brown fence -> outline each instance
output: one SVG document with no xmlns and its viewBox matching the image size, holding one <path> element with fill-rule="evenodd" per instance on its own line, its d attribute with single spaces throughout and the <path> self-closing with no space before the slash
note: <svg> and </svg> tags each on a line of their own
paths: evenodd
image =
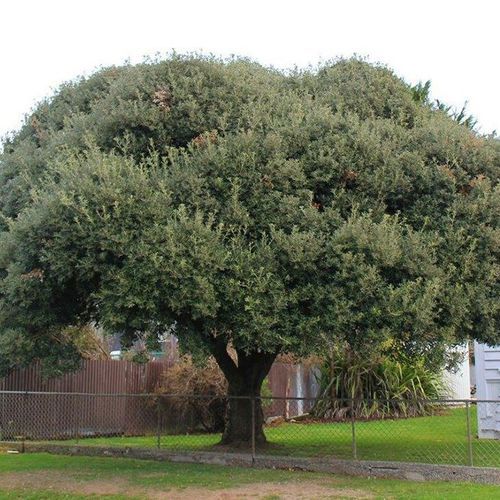
<svg viewBox="0 0 500 500">
<path fill-rule="evenodd" d="M 277 415 L 283 415 L 286 419 L 309 411 L 314 399 L 318 395 L 319 389 L 314 366 L 309 365 L 295 364 L 277 362 L 273 364 L 268 377 L 271 395 L 276 398 L 287 398 L 284 400 L 273 400 L 272 405 L 268 408 L 266 412 L 268 416 Z M 292 403 L 292 398 L 299 398 L 296 403 Z"/>
<path fill-rule="evenodd" d="M 116 394 L 106 395 L 75 393 L 27 392 L 0 392 L 0 431 L 1 439 L 19 439 L 19 435 L 31 439 L 67 439 L 76 435 L 83 437 L 91 437 L 101 435 L 136 435 L 155 431 L 156 419 L 154 396 L 128 395 L 120 395 Z"/>
<path fill-rule="evenodd" d="M 85 360 L 78 371 L 65 374 L 59 377 L 51 378 L 43 378 L 40 365 L 36 363 L 26 368 L 15 370 L 8 376 L 0 380 L 0 391 L 62 392 L 67 392 L 101 394 L 138 394 L 154 392 L 165 369 L 176 361 L 169 359 L 152 361 L 142 364 L 121 360 Z M 270 390 L 274 397 L 292 397 L 306 398 L 315 397 L 317 393 L 317 385 L 314 373 L 314 368 L 298 364 L 292 364 L 276 362 L 272 367 L 268 377 Z"/>
<path fill-rule="evenodd" d="M 154 420 L 151 405 L 143 405 L 144 401 L 128 395 L 150 393 L 154 392 L 161 375 L 168 365 L 169 361 L 152 361 L 146 364 L 138 364 L 130 361 L 100 360 L 85 360 L 78 371 L 53 378 L 45 378 L 42 374 L 40 365 L 36 363 L 26 368 L 13 371 L 10 375 L 0 381 L 0 391 L 25 391 L 36 393 L 29 396 L 2 394 L 0 401 L 0 428 L 14 435 L 18 430 L 10 422 L 24 422 L 24 432 L 31 433 L 36 429 L 38 438 L 51 437 L 57 435 L 61 437 L 70 436 L 78 426 L 81 435 L 93 435 L 100 427 L 111 433 L 135 434 L 139 428 L 144 429 L 146 423 Z M 56 405 L 42 393 L 73 393 L 76 397 L 60 396 Z M 118 398 L 111 399 L 105 396 L 98 398 L 88 398 L 83 394 L 98 394 L 123 395 Z"/>
<path fill-rule="evenodd" d="M 31 394 L 28 398 L 19 394 L 3 395 L 0 399 L 0 428 L 12 434 L 19 432 L 9 422 L 24 422 L 24 432 L 30 434 L 37 428 L 37 438 L 72 435 L 77 426 L 82 435 L 90 436 L 105 429 L 111 434 L 133 435 L 155 424 L 153 405 L 144 403 L 145 399 L 133 395 L 154 393 L 163 372 L 175 361 L 167 359 L 142 364 L 121 360 L 85 360 L 80 370 L 54 378 L 43 377 L 39 363 L 16 371 L 0 381 L 0 391 L 21 391 L 40 394 Z M 317 394 L 313 368 L 276 362 L 269 373 L 269 386 L 272 396 L 283 398 L 311 398 Z M 287 418 L 308 411 L 311 401 L 307 399 L 296 404 L 275 400 L 266 410 L 266 416 L 283 415 Z M 61 393 L 58 403 L 44 396 L 43 393 Z M 191 420 L 194 416 L 184 415 L 184 420 Z M 85 395 L 103 395 L 103 397 L 86 397 Z M 121 395 L 115 399 L 104 395 Z"/>
<path fill-rule="evenodd" d="M 40 366 L 37 362 L 26 368 L 15 370 L 9 375 L 0 381 L 0 390 L 7 391 L 65 392 L 71 392 L 101 394 L 136 394 L 154 391 L 162 373 L 171 362 L 160 360 L 142 364 L 121 360 L 85 360 L 79 370 L 74 372 L 65 374 L 59 377 L 49 378 L 43 377 Z"/>
</svg>

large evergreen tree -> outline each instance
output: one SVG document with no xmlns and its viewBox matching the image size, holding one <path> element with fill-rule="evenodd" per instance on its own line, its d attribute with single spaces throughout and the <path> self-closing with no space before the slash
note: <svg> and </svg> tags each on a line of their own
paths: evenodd
<svg viewBox="0 0 500 500">
<path fill-rule="evenodd" d="M 213 59 L 175 56 L 166 60 L 108 69 L 66 85 L 33 112 L 22 129 L 4 143 L 0 174 L 1 233 L 0 248 L 0 368 L 4 371 L 40 358 L 53 371 L 75 368 L 79 355 L 71 334 L 77 326 L 95 322 L 130 339 L 146 333 L 153 337 L 173 325 L 185 349 L 212 353 L 228 381 L 230 396 L 256 396 L 277 354 L 319 352 L 331 340 L 344 341 L 357 350 L 404 349 L 409 355 L 472 338 L 492 343 L 499 341 L 498 312 L 499 187 L 500 153 L 497 140 L 482 137 L 428 101 L 426 91 L 411 88 L 387 69 L 357 60 L 341 60 L 312 71 L 284 74 L 244 60 L 219 61 Z M 249 402 L 236 398 L 229 406 L 223 442 L 249 441 L 252 431 Z M 263 442 L 262 415 L 257 400 L 256 437 Z"/>
</svg>

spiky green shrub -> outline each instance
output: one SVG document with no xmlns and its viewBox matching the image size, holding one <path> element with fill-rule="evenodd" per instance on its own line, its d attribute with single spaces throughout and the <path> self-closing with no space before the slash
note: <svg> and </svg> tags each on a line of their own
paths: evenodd
<svg viewBox="0 0 500 500">
<path fill-rule="evenodd" d="M 429 401 L 446 396 L 446 388 L 440 371 L 427 366 L 422 358 L 397 360 L 383 354 L 369 355 L 355 351 L 347 346 L 333 348 L 319 372 L 320 393 L 312 412 L 314 416 L 323 418 L 340 419 L 353 415 L 357 418 L 378 418 L 415 416 L 427 414 L 437 406 Z"/>
</svg>

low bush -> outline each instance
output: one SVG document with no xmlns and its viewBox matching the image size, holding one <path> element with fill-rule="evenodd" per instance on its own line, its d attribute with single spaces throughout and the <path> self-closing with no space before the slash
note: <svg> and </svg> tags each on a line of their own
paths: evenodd
<svg viewBox="0 0 500 500">
<path fill-rule="evenodd" d="M 195 362 L 190 355 L 185 355 L 165 371 L 155 393 L 165 396 L 160 399 L 160 404 L 164 406 L 167 414 L 176 414 L 178 421 L 191 423 L 191 430 L 203 430 L 207 432 L 222 432 L 224 427 L 227 399 L 227 381 L 214 359 L 210 356 L 202 362 Z M 261 391 L 262 396 L 268 397 L 272 396 L 267 378 L 265 378 Z M 265 407 L 271 404 L 271 400 L 264 400 L 261 406 Z"/>
<path fill-rule="evenodd" d="M 169 410 L 178 414 L 181 420 L 194 422 L 194 425 L 208 432 L 221 432 L 224 427 L 224 422 L 226 405 L 227 383 L 214 359 L 210 357 L 201 364 L 195 363 L 191 357 L 186 355 L 165 371 L 156 393 L 170 396 L 161 399 L 162 403 L 169 406 Z"/>
</svg>

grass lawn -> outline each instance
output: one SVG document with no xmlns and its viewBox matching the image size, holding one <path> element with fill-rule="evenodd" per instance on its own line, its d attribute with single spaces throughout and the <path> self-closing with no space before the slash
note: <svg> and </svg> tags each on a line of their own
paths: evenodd
<svg viewBox="0 0 500 500">
<path fill-rule="evenodd" d="M 466 414 L 464 408 L 456 408 L 448 411 L 443 415 L 394 420 L 382 420 L 356 423 L 356 435 L 357 459 L 388 460 L 463 465 L 468 464 L 468 448 L 466 428 Z M 259 452 L 304 457 L 332 456 L 339 458 L 353 458 L 351 423 L 286 423 L 275 427 L 266 428 L 266 434 L 272 446 Z M 162 449 L 189 450 L 209 450 L 218 443 L 220 436 L 216 434 L 200 434 L 180 435 L 161 435 L 160 444 Z M 500 467 L 500 441 L 490 440 L 480 440 L 474 437 L 472 442 L 474 465 Z M 118 436 L 116 437 L 88 438 L 77 441 L 82 445 L 124 446 L 131 447 L 153 447 L 157 445 L 156 436 L 142 436 L 136 437 Z M 472 432 L 475 437 L 477 430 L 475 408 L 471 413 Z M 70 440 L 64 443 L 75 443 Z"/>
<path fill-rule="evenodd" d="M 72 457 L 42 454 L 22 454 L 14 455 L 0 454 L 0 499 L 20 498 L 25 499 L 102 498 L 203 498 L 207 500 L 218 498 L 243 498 L 278 499 L 282 497 L 307 498 L 403 498 L 491 499 L 498 498 L 499 486 L 440 482 L 422 482 L 356 478 L 329 474 L 292 471 L 264 470 L 195 464 L 162 463 L 121 458 L 81 457 Z"/>
</svg>

